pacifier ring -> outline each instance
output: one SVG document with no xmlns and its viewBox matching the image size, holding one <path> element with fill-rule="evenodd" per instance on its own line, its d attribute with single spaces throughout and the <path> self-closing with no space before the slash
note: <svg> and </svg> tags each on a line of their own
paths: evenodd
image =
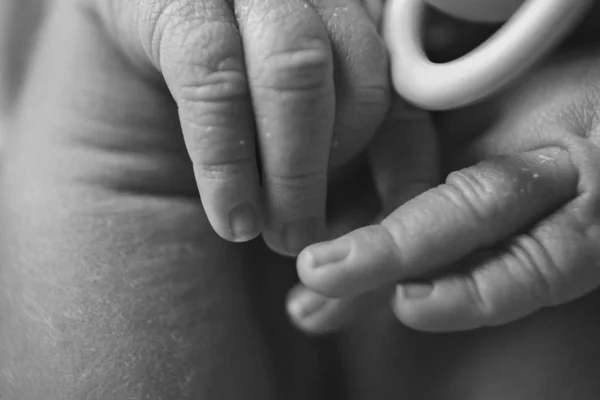
<svg viewBox="0 0 600 400">
<path fill-rule="evenodd" d="M 523 73 L 539 60 L 564 38 L 590 7 L 594 0 L 527 0 L 497 32 L 471 52 L 455 60 L 445 63 L 432 63 L 425 54 L 421 38 L 423 18 L 426 6 L 424 0 L 388 0 L 383 17 L 383 33 L 390 53 L 392 82 L 399 95 L 409 102 L 418 107 L 429 110 L 446 110 L 461 107 L 477 102 L 499 90 L 515 78 Z"/>
</svg>

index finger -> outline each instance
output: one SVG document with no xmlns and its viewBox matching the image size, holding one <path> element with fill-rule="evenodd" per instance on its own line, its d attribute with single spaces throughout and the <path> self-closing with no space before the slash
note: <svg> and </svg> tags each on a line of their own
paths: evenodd
<svg viewBox="0 0 600 400">
<path fill-rule="evenodd" d="M 312 246 L 301 253 L 298 262 L 298 271 L 303 282 L 312 289 L 327 296 L 338 297 L 360 294 L 390 283 L 426 277 L 476 251 L 488 248 L 524 229 L 575 196 L 578 174 L 567 152 L 554 148 L 547 148 L 515 156 L 488 160 L 468 169 L 451 174 L 444 184 L 421 195 L 399 208 L 380 224 L 360 229 L 332 242 Z"/>
</svg>

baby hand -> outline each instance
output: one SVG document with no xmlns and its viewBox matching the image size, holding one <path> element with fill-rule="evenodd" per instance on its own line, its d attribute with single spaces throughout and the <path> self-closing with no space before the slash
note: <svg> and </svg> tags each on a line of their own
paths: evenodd
<svg viewBox="0 0 600 400">
<path fill-rule="evenodd" d="M 384 118 L 389 102 L 386 53 L 376 28 L 359 1 L 353 0 L 235 0 L 143 0 L 139 1 L 105 0 L 82 0 L 100 19 L 108 34 L 137 69 L 164 82 L 177 104 L 184 138 L 192 162 L 201 199 L 210 223 L 220 236 L 230 241 L 246 241 L 256 237 L 264 228 L 267 241 L 277 251 L 292 255 L 316 240 L 324 223 L 328 166 L 342 163 L 365 146 Z"/>
<path fill-rule="evenodd" d="M 561 304 L 585 295 L 600 286 L 600 134 L 598 112 L 600 108 L 600 56 L 576 54 L 553 63 L 532 74 L 512 93 L 481 106 L 438 117 L 436 126 L 442 140 L 442 160 L 450 173 L 443 184 L 429 190 L 402 205 L 378 224 L 359 229 L 330 242 L 313 245 L 304 250 L 298 258 L 298 271 L 302 281 L 310 289 L 330 299 L 305 291 L 290 300 L 290 310 L 300 310 L 302 305 L 292 306 L 295 302 L 323 300 L 310 317 L 292 315 L 300 326 L 316 332 L 332 321 L 329 317 L 319 320 L 320 326 L 303 322 L 314 321 L 319 312 L 335 316 L 334 325 L 354 309 L 359 301 L 350 301 L 382 287 L 395 287 L 392 304 L 398 319 L 410 327 L 425 331 L 457 331 L 509 323 L 542 308 Z M 399 146 L 395 158 L 407 156 Z M 400 182 L 404 172 L 397 170 Z"/>
</svg>

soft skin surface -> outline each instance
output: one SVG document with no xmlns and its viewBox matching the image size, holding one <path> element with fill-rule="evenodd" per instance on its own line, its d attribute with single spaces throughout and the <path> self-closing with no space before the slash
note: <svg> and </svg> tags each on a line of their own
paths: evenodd
<svg viewBox="0 0 600 400">
<path fill-rule="evenodd" d="M 0 346 L 0 397 L 7 400 L 112 399 L 241 399 L 314 398 L 321 376 L 314 344 L 292 331 L 283 313 L 283 299 L 294 269 L 268 268 L 268 253 L 225 243 L 214 234 L 196 197 L 195 186 L 174 116 L 176 109 L 160 87 L 146 84 L 115 57 L 95 24 L 78 13 L 61 11 L 51 17 L 36 64 L 27 87 L 17 134 L 10 137 L 2 171 L 1 201 Z"/>
<path fill-rule="evenodd" d="M 349 259 L 312 269 L 310 257 L 298 260 L 301 276 L 312 289 L 338 299 L 322 301 L 309 294 L 312 313 L 296 323 L 311 332 L 348 322 L 348 316 L 360 311 L 367 315 L 343 341 L 344 354 L 354 354 L 345 365 L 352 371 L 349 385 L 356 398 L 392 398 L 461 399 L 598 398 L 600 388 L 593 377 L 598 367 L 597 325 L 594 321 L 598 302 L 598 161 L 598 45 L 561 54 L 515 85 L 514 89 L 481 106 L 433 117 L 441 139 L 442 175 L 468 167 L 447 179 L 447 184 L 401 208 L 384 222 L 400 248 L 394 249 L 373 227 L 355 232 L 351 237 L 355 246 Z M 491 256 L 472 259 L 469 264 L 448 262 L 470 242 L 480 243 L 510 230 L 513 225 L 519 235 L 493 249 Z M 405 279 L 393 302 L 395 317 L 384 300 L 374 307 L 375 296 L 353 297 L 378 286 L 395 283 Z M 410 298 L 402 294 L 412 278 L 427 281 L 432 274 L 436 277 L 433 295 Z M 452 331 L 499 325 L 522 319 L 507 326 L 462 334 L 428 335 L 402 328 L 395 319 L 423 331 Z M 411 149 L 397 150 L 396 158 L 411 158 Z M 397 180 L 412 179 L 411 174 L 397 173 Z M 448 224 L 457 214 L 463 217 L 462 223 Z M 339 247 L 332 246 L 329 254 L 342 254 Z M 534 165 L 539 149 L 543 166 Z M 445 197 L 446 203 L 436 203 L 436 196 Z M 457 231 L 444 231 L 443 227 L 452 225 Z M 530 313 L 545 307 L 553 307 L 526 317 Z M 302 307 L 290 306 L 292 312 Z"/>
<path fill-rule="evenodd" d="M 356 296 L 380 287 L 400 282 L 395 298 L 395 308 L 401 321 L 414 328 L 429 331 L 457 331 L 509 323 L 540 309 L 565 303 L 587 294 L 599 286 L 600 234 L 598 219 L 600 158 L 597 111 L 599 102 L 596 47 L 590 47 L 549 62 L 519 83 L 514 91 L 482 106 L 454 113 L 438 122 L 447 177 L 441 186 L 429 179 L 432 188 L 396 209 L 379 224 L 356 231 L 331 243 L 311 246 L 298 258 L 300 278 L 312 289 L 332 297 Z M 373 155 L 379 163 L 385 164 L 386 152 Z M 406 159 L 410 155 L 397 152 L 394 158 Z M 338 256 L 344 243 L 347 249 L 344 257 Z M 327 248 L 331 248 L 337 259 L 327 256 Z M 397 181 L 402 182 L 403 173 L 398 173 Z M 413 295 L 418 289 L 423 295 Z"/>
<path fill-rule="evenodd" d="M 529 201 L 541 208 L 550 199 L 557 199 L 567 192 L 564 208 L 553 210 L 537 224 L 547 228 L 523 232 L 520 240 L 508 243 L 506 249 L 523 242 L 523 250 L 513 249 L 514 259 L 503 255 L 501 246 L 499 256 L 488 263 L 474 264 L 473 269 L 459 263 L 454 271 L 449 264 L 436 270 L 438 276 L 459 282 L 481 279 L 478 287 L 480 296 L 463 305 L 437 287 L 438 295 L 410 299 L 397 294 L 392 303 L 396 316 L 389 308 L 389 297 L 369 309 L 365 317 L 343 336 L 343 353 L 348 355 L 349 385 L 356 399 L 371 398 L 384 399 L 411 398 L 434 399 L 596 399 L 600 394 L 600 386 L 594 377 L 599 366 L 600 347 L 595 339 L 600 328 L 595 317 L 600 299 L 598 291 L 598 242 L 595 238 L 598 212 L 597 168 L 598 94 L 596 84 L 599 59 L 596 47 L 587 47 L 554 60 L 519 84 L 517 90 L 483 106 L 436 118 L 436 125 L 443 134 L 442 153 L 446 155 L 444 166 L 452 171 L 495 154 L 509 154 L 542 146 L 550 140 L 570 152 L 579 172 L 579 187 L 572 189 L 569 177 L 553 184 L 553 193 L 532 186 Z M 487 210 L 479 207 L 479 189 L 502 184 L 503 175 L 487 175 L 484 169 L 479 177 L 474 172 L 466 196 L 473 210 Z M 478 223 L 489 226 L 489 233 L 511 224 L 510 216 L 525 212 L 528 206 L 505 213 L 500 207 L 490 211 L 489 216 L 505 214 L 505 219 L 494 222 L 485 212 L 478 215 Z M 418 329 L 450 331 L 482 325 L 498 325 L 517 319 L 513 324 L 459 334 L 430 334 L 418 333 L 400 325 L 397 320 Z M 366 287 L 377 266 L 377 258 L 372 257 L 372 265 L 355 266 L 354 274 L 361 274 Z M 501 267 L 511 271 L 512 285 L 506 285 L 499 277 Z M 516 174 L 506 169 L 507 178 L 527 174 L 524 168 Z M 421 232 L 416 223 L 412 232 L 418 244 Z M 476 310 L 482 303 L 490 305 L 489 312 Z M 491 186 L 485 186 L 485 178 L 497 178 Z M 527 314 L 540 307 L 550 307 L 523 318 Z M 502 257 L 508 258 L 503 265 L 493 263 Z M 555 264 L 535 263 L 538 257 Z M 529 258 L 522 256 L 534 242 Z M 429 244 L 433 247 L 447 243 L 441 240 Z M 430 252 L 430 259 L 435 259 L 440 250 Z M 347 268 L 347 282 L 351 282 L 351 268 Z M 535 192 L 545 195 L 546 199 L 534 196 Z M 470 240 L 467 232 L 459 240 Z M 410 225 L 409 218 L 397 219 Z M 435 285 L 443 285 L 443 279 L 438 279 Z M 485 282 L 486 275 L 496 278 Z M 366 231 L 361 238 L 368 240 Z M 437 220 L 437 227 L 445 222 Z M 470 126 L 464 123 L 468 117 Z"/>
<path fill-rule="evenodd" d="M 564 47 L 550 60 L 514 84 L 513 88 L 475 107 L 430 116 L 404 110 L 393 112 L 391 134 L 383 128 L 370 149 L 374 178 L 386 206 L 381 221 L 331 242 L 311 246 L 299 255 L 298 268 L 301 280 L 312 290 L 335 299 L 329 301 L 311 292 L 295 290 L 289 305 L 290 312 L 302 328 L 314 332 L 339 328 L 360 305 L 358 298 L 374 289 L 401 283 L 394 296 L 394 308 L 401 322 L 422 331 L 457 331 L 509 323 L 545 307 L 555 306 L 585 295 L 598 286 L 598 242 L 597 205 L 600 191 L 597 177 L 600 163 L 597 122 L 598 99 L 595 50 L 594 37 L 585 27 L 598 19 L 596 10 Z M 430 161 L 436 136 L 440 139 L 441 168 Z M 309 304 L 313 312 L 320 302 L 322 310 L 301 317 L 302 303 Z M 574 44 L 579 51 L 567 51 Z"/>
<path fill-rule="evenodd" d="M 329 166 L 342 164 L 364 149 L 383 121 L 389 105 L 390 87 L 387 77 L 387 55 L 380 35 L 359 0 L 142 0 L 138 1 L 104 0 L 82 0 L 104 26 L 113 43 L 140 71 L 164 83 L 177 104 L 182 132 L 207 218 L 217 233 L 226 240 L 244 242 L 257 237 L 261 232 L 269 245 L 280 253 L 294 256 L 305 246 L 324 236 L 326 197 Z"/>
<path fill-rule="evenodd" d="M 531 400 L 597 399 L 600 394 L 597 372 L 600 367 L 600 346 L 597 340 L 600 330 L 597 318 L 600 296 L 596 292 L 582 300 L 560 307 L 543 311 L 516 323 L 504 327 L 457 334 L 430 334 L 418 333 L 400 325 L 388 306 L 357 321 L 355 327 L 343 335 L 341 349 L 346 354 L 345 365 L 347 392 L 352 394 L 347 399 L 358 400 L 369 399 L 392 400 L 417 398 L 427 400 Z"/>
<path fill-rule="evenodd" d="M 53 17 L 46 31 L 25 94 L 16 130 L 7 145 L 0 183 L 0 394 L 1 400 L 208 399 L 292 399 L 335 398 L 322 383 L 338 384 L 324 360 L 321 344 L 295 334 L 284 319 L 283 297 L 293 281 L 293 266 L 258 243 L 236 247 L 216 238 L 199 204 L 171 100 L 155 85 L 134 74 L 103 40 L 98 27 L 77 13 Z M 328 346 L 325 356 L 341 349 L 345 355 L 344 380 L 356 399 L 416 398 L 425 400 L 536 399 L 598 399 L 597 379 L 600 327 L 595 324 L 598 302 L 594 295 L 579 302 L 544 312 L 506 328 L 455 335 L 427 335 L 402 329 L 387 309 L 358 321 L 336 346 Z"/>
<path fill-rule="evenodd" d="M 481 296 L 465 304 L 439 290 L 441 294 L 410 299 L 397 294 L 390 307 L 390 291 L 345 298 L 344 293 L 366 289 L 378 277 L 384 282 L 389 268 L 407 268 L 417 275 L 429 272 L 422 266 L 398 263 L 392 258 L 386 260 L 385 243 L 371 238 L 375 230 L 365 230 L 355 236 L 356 244 L 363 240 L 368 247 L 361 250 L 362 264 L 352 257 L 330 270 L 305 271 L 304 281 L 315 290 L 341 298 L 319 301 L 314 293 L 304 291 L 305 299 L 310 298 L 311 312 L 295 322 L 308 331 L 331 329 L 352 321 L 340 340 L 349 399 L 381 399 L 413 398 L 426 399 L 596 399 L 600 394 L 600 388 L 595 377 L 599 364 L 600 347 L 596 340 L 600 328 L 595 317 L 600 298 L 597 288 L 598 241 L 594 239 L 597 223 L 597 158 L 593 157 L 597 143 L 598 122 L 597 67 L 600 61 L 595 45 L 557 58 L 519 83 L 516 90 L 482 106 L 433 118 L 442 136 L 443 171 L 453 171 L 498 154 L 516 152 L 545 145 L 551 137 L 557 145 L 566 144 L 581 171 L 579 193 L 569 176 L 546 187 L 525 187 L 530 193 L 522 209 L 482 208 L 479 196 L 496 185 L 510 190 L 490 192 L 503 196 L 524 195 L 519 191 L 512 191 L 513 178 L 532 173 L 526 169 L 489 170 L 471 174 L 464 196 L 448 197 L 450 206 L 456 206 L 466 199 L 470 206 L 469 211 L 482 211 L 475 220 L 485 228 L 480 234 L 486 236 L 511 225 L 511 215 L 527 214 L 531 205 L 541 208 L 548 202 L 562 197 L 565 203 L 576 197 L 579 207 L 566 207 L 547 219 L 552 224 L 550 237 L 539 236 L 540 246 L 550 240 L 547 253 L 534 246 L 529 259 L 516 250 L 504 265 L 495 263 L 443 265 L 436 270 L 438 277 L 450 277 L 447 281 L 470 282 L 472 270 L 496 277 L 501 266 L 511 270 L 513 280 L 509 286 L 501 279 L 494 279 L 479 287 Z M 392 219 L 390 223 L 406 223 L 413 236 L 402 237 L 404 241 L 426 249 L 469 240 L 469 232 L 432 242 L 423 239 L 428 228 L 435 232 L 446 222 L 441 219 L 424 224 L 404 213 L 404 218 Z M 422 330 L 453 331 L 481 325 L 500 325 L 515 319 L 514 323 L 464 333 L 428 334 L 411 330 L 406 325 Z M 543 255 L 557 264 L 525 264 Z M 429 251 L 427 259 L 433 259 L 446 250 Z M 489 312 L 476 310 L 483 302 L 490 305 Z M 501 167 L 504 160 L 498 159 L 486 167 Z M 397 180 L 412 179 L 410 174 L 398 174 Z M 551 307 L 523 317 L 538 307 Z M 420 210 L 428 210 L 427 202 L 422 202 Z M 407 159 L 412 154 L 409 150 L 402 158 Z M 538 238 L 532 233 L 531 244 Z M 408 188 L 398 187 L 400 194 Z M 413 214 L 420 217 L 419 208 Z M 514 243 L 529 243 L 523 239 Z"/>
</svg>

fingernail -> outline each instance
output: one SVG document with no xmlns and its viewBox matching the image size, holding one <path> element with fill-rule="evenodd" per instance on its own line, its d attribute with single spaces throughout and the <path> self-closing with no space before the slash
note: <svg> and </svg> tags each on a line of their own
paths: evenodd
<svg viewBox="0 0 600 400">
<path fill-rule="evenodd" d="M 433 284 L 425 283 L 412 283 L 408 284 L 402 285 L 402 289 L 403 297 L 410 299 L 418 299 L 427 297 L 433 292 L 434 288 Z"/>
<path fill-rule="evenodd" d="M 304 252 L 302 257 L 304 260 L 308 259 L 311 264 L 311 267 L 318 268 L 331 264 L 342 262 L 349 256 L 352 249 L 352 245 L 350 240 L 344 238 L 322 243 L 313 245 Z"/>
<path fill-rule="evenodd" d="M 299 319 L 303 319 L 312 315 L 321 309 L 326 305 L 328 300 L 324 297 L 315 293 L 307 291 L 301 291 L 290 300 L 289 307 L 289 313 Z"/>
<path fill-rule="evenodd" d="M 253 207 L 250 203 L 244 203 L 234 208 L 230 213 L 230 228 L 236 242 L 244 242 L 255 238 L 259 234 L 258 229 L 258 225 L 256 219 L 256 214 Z"/>
<path fill-rule="evenodd" d="M 296 254 L 315 241 L 317 223 L 315 218 L 304 218 L 285 224 L 283 231 L 283 241 L 284 245 L 289 252 Z"/>
</svg>

